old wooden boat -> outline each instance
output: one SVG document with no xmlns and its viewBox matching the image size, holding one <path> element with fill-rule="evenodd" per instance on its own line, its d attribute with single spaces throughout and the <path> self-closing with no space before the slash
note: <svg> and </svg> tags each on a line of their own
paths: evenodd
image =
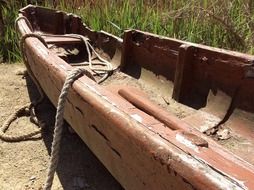
<svg viewBox="0 0 254 190">
<path fill-rule="evenodd" d="M 103 59 L 105 63 L 110 63 L 112 69 L 101 77 L 108 78 L 99 84 L 87 76 L 82 76 L 73 84 L 65 110 L 65 118 L 72 127 L 110 172 L 121 184 L 125 189 L 179 189 L 183 190 L 192 189 L 254 189 L 254 64 L 254 56 L 210 47 L 155 35 L 135 30 L 125 31 L 123 40 L 107 33 L 102 31 L 94 31 L 85 25 L 78 16 L 35 6 L 30 5 L 20 10 L 17 26 L 21 36 L 32 33 L 37 35 L 25 39 L 25 53 L 30 69 L 43 90 L 55 106 L 68 71 L 76 67 L 86 68 L 90 73 L 96 73 L 95 79 L 99 80 L 101 76 L 100 69 L 96 71 L 87 66 L 88 59 Z"/>
</svg>

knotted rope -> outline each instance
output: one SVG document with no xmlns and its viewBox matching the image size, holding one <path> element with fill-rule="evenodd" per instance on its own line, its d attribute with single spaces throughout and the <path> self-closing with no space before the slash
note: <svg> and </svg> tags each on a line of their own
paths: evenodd
<svg viewBox="0 0 254 190">
<path fill-rule="evenodd" d="M 23 106 L 19 109 L 17 110 L 11 115 L 9 117 L 3 124 L 0 129 L 0 139 L 4 141 L 11 142 L 17 142 L 26 140 L 30 139 L 36 135 L 40 134 L 42 129 L 44 126 L 44 124 L 40 123 L 37 118 L 35 114 L 35 110 L 38 105 L 43 101 L 44 97 L 44 93 L 35 77 L 32 72 L 27 61 L 27 59 L 24 48 L 24 43 L 27 38 L 31 37 L 35 37 L 39 39 L 46 47 L 47 45 L 43 38 L 37 34 L 31 33 L 32 34 L 27 34 L 22 37 L 20 41 L 20 43 L 21 53 L 29 75 L 32 79 L 35 84 L 40 95 L 39 99 L 27 105 Z M 17 119 L 23 116 L 28 116 L 30 117 L 30 121 L 39 127 L 39 128 L 34 131 L 30 133 L 17 136 L 11 135 L 6 134 L 6 133 L 12 122 L 13 122 Z M 22 18 L 26 18 L 20 17 L 20 19 Z"/>
<path fill-rule="evenodd" d="M 62 35 L 46 34 L 40 34 L 41 36 L 52 37 L 67 37 L 71 38 L 80 39 L 85 45 L 88 56 L 88 60 L 87 62 L 71 64 L 73 66 L 89 66 L 89 69 L 96 75 L 103 76 L 96 82 L 99 84 L 106 80 L 109 76 L 114 70 L 111 63 L 106 60 L 99 55 L 89 41 L 89 39 L 84 36 L 77 34 L 66 34 Z M 92 55 L 93 53 L 95 57 L 93 58 L 92 59 Z"/>
<path fill-rule="evenodd" d="M 59 97 L 58 102 L 56 116 L 55 126 L 54 131 L 53 140 L 51 148 L 51 155 L 49 167 L 47 177 L 44 188 L 44 190 L 49 190 L 51 189 L 54 177 L 54 174 L 56 170 L 59 158 L 60 143 L 62 134 L 62 127 L 64 119 L 64 109 L 65 103 L 67 99 L 68 92 L 71 86 L 75 80 L 79 77 L 84 74 L 86 75 L 90 75 L 90 73 L 84 69 L 79 68 L 75 68 L 77 69 L 72 70 L 70 74 L 69 73 L 65 81 Z"/>
<path fill-rule="evenodd" d="M 95 73 L 94 74 L 94 75 L 103 76 L 96 82 L 99 84 L 106 80 L 109 76 L 114 70 L 111 63 L 106 60 L 99 55 L 89 41 L 89 39 L 82 35 L 78 34 L 65 34 L 61 35 L 53 34 L 47 34 L 35 33 L 32 24 L 30 22 L 27 18 L 23 16 L 19 16 L 16 20 L 16 30 L 17 28 L 17 23 L 19 20 L 24 19 L 28 26 L 30 30 L 34 33 L 28 34 L 25 35 L 31 35 L 29 36 L 38 38 L 47 48 L 47 45 L 43 37 L 43 36 L 48 37 L 66 37 L 78 39 L 79 39 L 86 44 L 85 45 L 87 52 L 88 56 L 88 60 L 87 62 L 71 64 L 73 66 L 84 66 L 88 65 L 90 70 Z M 93 58 L 91 57 L 93 53 L 97 57 Z M 94 60 L 97 58 L 99 60 Z M 97 66 L 101 66 L 100 68 Z"/>
<path fill-rule="evenodd" d="M 27 140 L 35 136 L 36 135 L 41 133 L 41 128 L 44 126 L 40 125 L 34 113 L 34 106 L 31 104 L 30 104 L 22 107 L 13 113 L 4 123 L 1 128 L 0 133 L 0 139 L 7 142 L 17 142 Z M 30 133 L 22 135 L 16 136 L 6 134 L 6 132 L 13 121 L 14 121 L 20 117 L 22 117 L 23 116 L 30 116 L 30 121 L 37 125 L 41 127 Z"/>
</svg>

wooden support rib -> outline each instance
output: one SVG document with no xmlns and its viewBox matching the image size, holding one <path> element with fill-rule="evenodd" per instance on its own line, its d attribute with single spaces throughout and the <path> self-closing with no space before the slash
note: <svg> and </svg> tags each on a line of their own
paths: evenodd
<svg viewBox="0 0 254 190">
<path fill-rule="evenodd" d="M 132 35 L 132 31 L 126 31 L 124 34 L 123 44 L 122 49 L 121 64 L 120 63 L 121 69 L 125 69 L 124 68 L 128 62 L 129 61 L 128 57 L 130 50 L 130 40 Z"/>
<path fill-rule="evenodd" d="M 175 74 L 174 85 L 173 94 L 173 98 L 177 101 L 183 103 L 188 96 L 189 92 L 190 93 L 192 86 L 192 72 L 193 62 L 192 62 L 194 55 L 195 47 L 191 45 L 186 44 L 182 44 L 179 48 L 178 60 L 177 61 Z"/>
</svg>

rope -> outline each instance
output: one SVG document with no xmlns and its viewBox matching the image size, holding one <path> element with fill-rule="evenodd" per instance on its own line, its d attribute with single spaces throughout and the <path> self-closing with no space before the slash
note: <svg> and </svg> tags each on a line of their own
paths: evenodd
<svg viewBox="0 0 254 190">
<path fill-rule="evenodd" d="M 69 73 L 65 81 L 58 100 L 57 110 L 56 117 L 54 132 L 53 140 L 51 148 L 51 156 L 46 180 L 44 188 L 44 190 L 49 190 L 51 189 L 54 177 L 54 174 L 56 170 L 59 158 L 60 143 L 62 134 L 62 127 L 64 118 L 64 109 L 65 103 L 67 99 L 68 92 L 71 86 L 75 80 L 83 74 L 87 75 L 88 73 L 90 74 L 87 70 L 79 68 L 76 68 Z"/>
<path fill-rule="evenodd" d="M 27 69 L 27 71 L 32 80 L 36 86 L 37 89 L 40 95 L 39 99 L 34 102 L 31 103 L 31 106 L 35 107 L 34 108 L 40 104 L 44 99 L 45 98 L 44 93 L 38 81 L 31 70 L 30 65 L 29 66 L 28 61 L 26 56 L 25 49 L 24 44 L 25 46 L 25 40 L 30 37 L 34 37 L 41 41 L 45 46 L 46 47 L 48 48 L 47 44 L 43 38 L 39 35 L 34 33 L 31 33 L 23 35 L 20 41 L 20 45 L 22 57 L 24 61 L 24 63 Z"/>
<path fill-rule="evenodd" d="M 99 84 L 105 81 L 112 72 L 114 71 L 111 63 L 106 60 L 99 55 L 93 47 L 89 41 L 89 39 L 81 35 L 77 34 L 68 34 L 62 35 L 44 34 L 40 34 L 41 36 L 52 37 L 66 37 L 78 39 L 85 43 L 86 50 L 88 55 L 88 62 L 85 62 L 77 64 L 72 64 L 70 65 L 77 66 L 83 66 L 88 65 L 90 70 L 95 73 L 95 75 L 103 76 L 96 82 Z M 107 68 L 100 68 L 94 66 L 99 66 L 99 65 Z M 92 59 L 92 54 L 93 52 L 96 57 Z M 99 60 L 93 60 L 97 58 Z"/>
<path fill-rule="evenodd" d="M 83 35 L 75 34 L 67 34 L 61 35 L 47 34 L 31 33 L 23 36 L 30 37 L 35 37 L 39 39 L 46 47 L 48 47 L 46 42 L 42 36 L 61 37 L 67 37 L 79 39 L 85 43 L 86 48 L 88 55 L 88 62 L 86 62 L 78 64 L 73 64 L 73 66 L 81 66 L 88 65 L 91 71 L 92 71 L 96 74 L 95 75 L 103 76 L 96 82 L 99 84 L 105 81 L 114 70 L 113 69 L 112 64 L 105 59 L 104 59 L 98 54 L 90 43 L 88 38 L 84 37 Z M 24 19 L 28 25 L 31 31 L 34 31 L 32 25 L 28 19 L 24 16 L 20 16 L 16 19 L 15 24 L 17 30 L 17 24 L 19 20 Z M 99 61 L 92 60 L 92 55 L 91 53 L 92 51 Z M 105 67 L 107 68 L 98 68 L 94 67 L 99 65 Z M 90 50 L 91 48 L 91 52 Z"/>
<path fill-rule="evenodd" d="M 17 136 L 7 135 L 6 132 L 13 121 L 14 121 L 20 117 L 25 116 L 30 116 L 30 121 L 39 126 L 38 120 L 32 116 L 33 108 L 30 103 L 30 105 L 26 105 L 22 107 L 13 113 L 4 123 L 1 128 L 0 133 L 0 139 L 7 142 L 17 142 L 26 140 L 30 139 L 36 135 L 41 133 L 42 124 L 41 127 L 33 132 L 26 134 Z"/>
<path fill-rule="evenodd" d="M 53 181 L 59 158 L 60 144 L 61 139 L 62 135 L 62 127 L 64 119 L 64 109 L 65 103 L 67 99 L 68 92 L 71 86 L 77 78 L 84 74 L 95 81 L 94 77 L 91 73 L 84 69 L 80 68 L 77 68 L 73 70 L 68 74 L 65 81 L 58 100 L 56 118 L 53 139 L 51 150 L 51 156 L 47 175 L 44 187 L 44 190 L 50 190 L 52 186 Z M 30 115 L 30 119 L 31 117 L 36 124 L 38 121 L 34 114 L 33 110 L 42 100 L 43 102 L 44 94 L 37 80 L 33 74 L 28 63 L 27 57 L 25 56 L 24 45 L 25 40 L 29 37 L 35 37 L 41 41 L 46 47 L 48 47 L 44 39 L 41 35 L 34 33 L 26 34 L 21 38 L 20 46 L 23 58 L 25 64 L 27 68 L 27 71 L 37 87 L 40 94 L 40 98 L 36 102 L 32 103 L 28 106 L 24 106 L 12 115 L 4 124 L 0 133 L 0 138 L 3 137 L 3 139 L 13 141 L 15 140 L 18 141 L 33 137 L 35 135 L 40 133 L 41 129 L 38 130 L 29 134 L 23 135 L 19 137 L 8 136 L 4 134 L 8 128 L 10 124 L 22 114 L 26 115 Z M 89 42 L 88 39 L 81 35 L 72 34 L 70 35 L 61 35 L 61 37 L 64 36 L 72 37 L 81 39 L 85 44 L 88 55 L 88 62 L 83 63 L 82 65 L 89 65 L 89 68 L 97 75 L 103 75 L 102 78 L 97 81 L 97 83 L 102 83 L 109 75 L 113 70 L 111 63 L 102 58 L 95 50 Z M 19 17 L 16 22 L 21 19 L 25 19 L 31 29 L 32 29 L 31 23 L 24 17 Z M 99 61 L 92 60 L 92 56 L 91 51 L 94 53 Z M 97 68 L 93 66 L 100 65 L 107 68 Z M 56 35 L 50 35 L 53 36 L 58 36 Z"/>
<path fill-rule="evenodd" d="M 34 31 L 32 26 L 30 22 L 27 18 L 28 17 L 23 16 L 19 16 L 15 21 L 16 32 L 17 30 L 18 32 L 17 27 L 18 29 L 17 25 L 18 21 L 23 19 L 24 21 L 25 19 L 25 23 L 26 22 L 28 26 L 31 31 Z"/>
<path fill-rule="evenodd" d="M 113 69 L 111 63 L 104 59 L 98 54 L 90 43 L 88 39 L 88 38 L 78 34 L 69 34 L 61 35 L 47 34 L 32 33 L 26 35 L 31 35 L 31 37 L 37 37 L 47 48 L 47 45 L 45 41 L 42 37 L 43 36 L 62 37 L 67 37 L 79 39 L 85 43 L 86 48 L 88 55 L 88 62 L 86 62 L 78 64 L 73 64 L 73 66 L 81 66 L 88 65 L 91 71 L 92 71 L 96 74 L 95 75 L 103 76 L 96 82 L 99 84 L 105 81 L 113 71 Z M 28 26 L 33 33 L 34 31 L 32 25 L 28 19 L 24 16 L 20 16 L 16 19 L 15 24 L 17 30 L 17 24 L 19 20 L 24 19 L 28 25 Z M 99 61 L 96 61 L 92 60 L 92 58 L 91 51 L 95 54 Z M 97 66 L 99 65 L 105 67 L 107 68 L 97 68 L 93 66 Z"/>
<path fill-rule="evenodd" d="M 38 82 L 32 72 L 27 61 L 27 57 L 25 56 L 24 45 L 25 40 L 30 37 L 34 37 L 38 38 L 47 48 L 47 45 L 42 37 L 32 33 L 31 34 L 27 34 L 22 37 L 20 43 L 21 52 L 24 62 L 25 66 L 26 64 L 27 71 L 30 76 L 35 84 L 39 92 L 40 96 L 37 100 L 27 105 L 23 106 L 19 109 L 17 110 L 11 115 L 7 119 L 3 124 L 0 129 L 0 139 L 4 141 L 11 142 L 18 142 L 30 139 L 36 135 L 40 134 L 42 129 L 44 126 L 43 124 L 39 122 L 35 114 L 35 108 L 42 102 L 44 98 L 44 94 Z M 30 117 L 30 121 L 39 127 L 39 128 L 34 131 L 27 134 L 20 135 L 18 136 L 10 135 L 6 134 L 6 133 L 10 126 L 12 122 L 13 122 L 17 119 L 24 116 L 28 116 Z M 24 17 L 18 17 L 17 21 L 22 18 Z"/>
</svg>

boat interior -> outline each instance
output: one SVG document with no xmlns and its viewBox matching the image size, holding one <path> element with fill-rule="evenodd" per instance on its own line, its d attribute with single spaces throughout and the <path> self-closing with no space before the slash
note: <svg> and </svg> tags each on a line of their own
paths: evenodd
<svg viewBox="0 0 254 190">
<path fill-rule="evenodd" d="M 169 113 L 173 115 L 212 139 L 243 160 L 254 166 L 254 56 L 182 41 L 175 39 L 160 36 L 136 30 L 126 30 L 122 39 L 102 31 L 94 31 L 82 23 L 81 18 L 75 15 L 33 6 L 29 6 L 20 11 L 27 18 L 32 31 L 42 36 L 47 44 L 49 50 L 55 53 L 73 67 L 82 67 L 94 74 L 94 79 L 98 81 L 101 77 L 101 72 L 94 72 L 88 65 L 90 53 L 92 60 L 101 59 L 105 62 L 111 64 L 111 71 L 107 73 L 107 78 L 99 85 L 115 94 L 136 107 L 144 114 L 151 119 L 162 123 L 173 130 L 178 130 L 165 122 L 165 118 Z M 85 37 L 94 50 L 89 53 L 83 40 L 79 36 Z M 107 67 L 99 64 L 94 67 Z"/>
</svg>

